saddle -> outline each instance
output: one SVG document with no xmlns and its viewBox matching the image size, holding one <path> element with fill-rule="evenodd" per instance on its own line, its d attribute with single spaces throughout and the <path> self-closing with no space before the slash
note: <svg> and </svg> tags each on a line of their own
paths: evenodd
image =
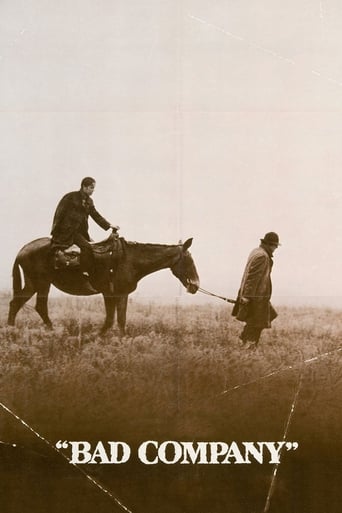
<svg viewBox="0 0 342 513">
<path fill-rule="evenodd" d="M 120 238 L 117 233 L 112 233 L 108 238 L 102 241 L 94 243 L 91 243 L 93 253 L 96 266 L 101 265 L 107 266 L 109 265 L 112 267 L 118 262 L 123 251 L 123 238 Z M 81 251 L 80 247 L 74 244 L 67 248 L 57 248 L 54 253 L 54 269 L 76 268 L 80 266 L 80 261 Z"/>
</svg>

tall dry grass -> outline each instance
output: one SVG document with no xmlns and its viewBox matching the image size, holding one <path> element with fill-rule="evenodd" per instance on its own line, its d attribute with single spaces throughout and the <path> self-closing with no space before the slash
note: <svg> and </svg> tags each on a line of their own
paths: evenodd
<svg viewBox="0 0 342 513">
<path fill-rule="evenodd" d="M 127 336 L 120 338 L 116 328 L 101 338 L 98 333 L 104 314 L 101 298 L 55 298 L 50 301 L 51 316 L 55 326 L 54 332 L 46 330 L 31 306 L 19 313 L 16 328 L 6 327 L 7 297 L 1 297 L 0 326 L 0 400 L 49 440 L 123 440 L 135 447 L 143 440 L 192 440 L 235 441 L 281 440 L 301 373 L 303 379 L 298 401 L 289 432 L 289 439 L 299 441 L 300 447 L 297 452 L 287 456 L 286 478 L 278 490 L 278 511 L 293 511 L 279 506 L 284 499 L 288 500 L 294 485 L 294 465 L 306 465 L 313 482 L 320 481 L 312 457 L 336 466 L 342 454 L 340 397 L 342 390 L 341 344 L 342 318 L 339 310 L 278 307 L 280 314 L 272 329 L 264 331 L 259 347 L 253 352 L 241 346 L 238 337 L 241 325 L 230 316 L 230 307 L 223 304 L 187 306 L 129 302 Z M 169 493 L 170 507 L 162 510 L 174 513 L 197 511 L 200 503 L 207 504 L 214 490 L 220 497 L 210 511 L 220 513 L 228 496 L 233 497 L 230 512 L 249 511 L 247 505 L 241 506 L 242 487 L 240 478 L 225 475 L 226 490 L 221 485 L 219 469 L 194 470 L 192 475 L 188 469 L 159 469 L 143 469 L 160 492 L 150 492 L 150 502 L 143 494 L 146 481 L 122 470 L 116 477 L 126 491 L 128 481 L 130 488 L 127 499 L 138 505 L 138 511 L 158 511 L 163 496 Z M 36 447 L 42 443 L 2 411 L 1 438 Z M 246 475 L 254 501 L 262 503 L 267 488 L 270 469 L 264 467 Z M 201 487 L 198 497 L 184 489 L 180 475 Z M 305 499 L 295 499 L 301 507 L 306 507 L 310 493 L 305 493 Z M 102 478 L 106 480 L 116 469 L 110 469 Z M 174 500 L 170 482 L 178 491 Z M 335 511 L 330 498 L 330 512 Z"/>
</svg>

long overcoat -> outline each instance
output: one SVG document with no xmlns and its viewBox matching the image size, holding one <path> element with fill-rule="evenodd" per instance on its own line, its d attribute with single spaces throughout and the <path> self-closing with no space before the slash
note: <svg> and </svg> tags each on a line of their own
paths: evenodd
<svg viewBox="0 0 342 513">
<path fill-rule="evenodd" d="M 110 223 L 104 218 L 97 211 L 91 198 L 83 194 L 81 190 L 68 193 L 62 198 L 57 206 L 55 213 L 51 232 L 53 244 L 67 247 L 73 244 L 75 234 L 79 233 L 84 236 L 88 242 L 90 239 L 89 234 L 88 215 L 101 227 L 105 230 L 110 229 Z"/>
<path fill-rule="evenodd" d="M 251 327 L 266 328 L 271 328 L 271 321 L 278 315 L 270 303 L 272 292 L 271 274 L 273 263 L 273 259 L 262 245 L 254 249 L 249 255 L 242 279 L 236 303 L 231 314 L 239 320 L 244 321 Z M 249 303 L 245 305 L 239 302 L 241 297 L 249 299 Z"/>
</svg>

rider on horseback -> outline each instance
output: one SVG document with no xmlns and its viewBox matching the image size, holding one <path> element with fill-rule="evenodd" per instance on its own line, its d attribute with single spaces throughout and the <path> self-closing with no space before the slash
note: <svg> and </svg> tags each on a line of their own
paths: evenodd
<svg viewBox="0 0 342 513">
<path fill-rule="evenodd" d="M 64 195 L 57 206 L 54 216 L 52 229 L 51 233 L 52 237 L 52 247 L 54 251 L 65 249 L 74 244 L 80 247 L 81 251 L 81 258 L 80 265 L 84 276 L 89 277 L 88 272 L 93 268 L 94 258 L 92 248 L 90 242 L 91 240 L 89 235 L 88 216 L 90 215 L 99 226 L 105 230 L 111 228 L 115 231 L 119 230 L 119 226 L 113 225 L 103 218 L 95 208 L 93 201 L 91 198 L 95 188 L 96 182 L 92 177 L 87 177 L 82 180 L 80 190 L 71 192 Z"/>
</svg>

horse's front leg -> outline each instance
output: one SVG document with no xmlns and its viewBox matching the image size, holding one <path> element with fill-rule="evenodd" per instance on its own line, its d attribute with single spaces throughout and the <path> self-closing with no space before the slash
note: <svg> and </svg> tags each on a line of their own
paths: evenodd
<svg viewBox="0 0 342 513">
<path fill-rule="evenodd" d="M 116 303 L 114 297 L 109 295 L 103 295 L 104 299 L 106 314 L 106 316 L 104 324 L 101 330 L 101 334 L 103 334 L 109 329 L 113 326 L 114 320 L 114 316 Z"/>
<path fill-rule="evenodd" d="M 122 336 L 126 335 L 125 334 L 126 316 L 128 299 L 128 295 L 124 296 L 122 296 L 118 298 L 117 299 L 117 318 L 118 324 L 120 331 L 120 335 Z"/>
</svg>

